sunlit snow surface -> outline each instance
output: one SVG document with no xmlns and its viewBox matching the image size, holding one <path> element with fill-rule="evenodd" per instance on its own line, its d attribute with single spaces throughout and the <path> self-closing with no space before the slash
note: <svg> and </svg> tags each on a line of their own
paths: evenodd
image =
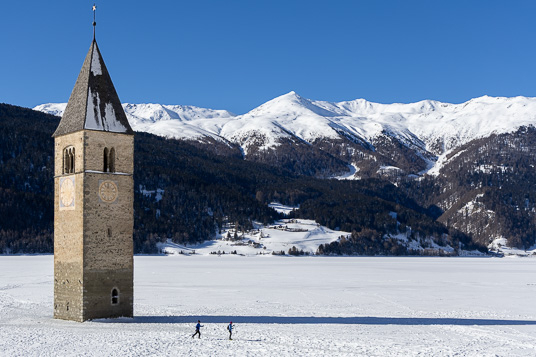
<svg viewBox="0 0 536 357">
<path fill-rule="evenodd" d="M 286 253 L 293 247 L 305 253 L 314 255 L 321 244 L 328 244 L 338 239 L 342 236 L 349 236 L 349 232 L 332 230 L 311 220 L 301 219 L 283 219 L 275 221 L 272 225 L 265 226 L 259 223 L 254 223 L 255 229 L 245 232 L 237 231 L 237 239 L 232 239 L 235 232 L 233 228 L 225 227 L 216 239 L 199 244 L 186 246 L 174 243 L 170 240 L 164 243 L 156 243 L 162 253 L 171 255 L 178 254 L 194 254 L 208 255 L 212 253 L 225 254 L 233 252 L 240 255 L 254 255 L 278 253 L 282 251 Z M 273 201 L 268 206 L 283 214 L 288 215 L 292 210 L 300 207 L 287 206 Z"/>
<path fill-rule="evenodd" d="M 0 355 L 5 356 L 532 356 L 536 355 L 536 309 L 533 304 L 536 291 L 536 259 L 458 258 L 359 258 L 200 256 L 135 256 L 135 318 L 107 320 L 79 323 L 52 319 L 53 295 L 53 256 L 0 256 Z M 191 339 L 197 319 L 204 325 L 201 339 Z M 234 340 L 228 341 L 225 326 L 232 320 L 236 325 Z"/>
</svg>

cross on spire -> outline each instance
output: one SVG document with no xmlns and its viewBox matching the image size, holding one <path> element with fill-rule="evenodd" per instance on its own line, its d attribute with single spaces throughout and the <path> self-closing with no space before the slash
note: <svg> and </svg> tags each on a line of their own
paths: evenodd
<svg viewBox="0 0 536 357">
<path fill-rule="evenodd" d="M 94 17 L 93 26 L 93 36 L 94 34 L 93 38 L 95 41 L 95 36 L 96 20 L 96 10 L 97 8 L 95 4 L 94 4 L 92 8 Z"/>
</svg>

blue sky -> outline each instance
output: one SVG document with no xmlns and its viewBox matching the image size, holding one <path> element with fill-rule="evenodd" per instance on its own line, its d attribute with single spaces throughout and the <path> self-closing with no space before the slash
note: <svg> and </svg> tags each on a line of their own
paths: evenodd
<svg viewBox="0 0 536 357">
<path fill-rule="evenodd" d="M 292 90 L 309 99 L 339 101 L 360 98 L 382 103 L 407 102 L 429 99 L 458 103 L 481 95 L 504 96 L 536 96 L 536 1 L 408 0 L 333 0 L 329 1 L 303 0 L 198 0 L 192 1 L 163 0 L 146 2 L 116 0 L 97 2 L 97 41 L 122 102 L 141 103 L 181 104 L 229 110 L 241 115 L 268 100 Z M 92 39 L 92 1 L 55 0 L 49 2 L 31 0 L 2 2 L 0 28 L 0 102 L 29 107 L 44 103 L 67 101 Z"/>
</svg>

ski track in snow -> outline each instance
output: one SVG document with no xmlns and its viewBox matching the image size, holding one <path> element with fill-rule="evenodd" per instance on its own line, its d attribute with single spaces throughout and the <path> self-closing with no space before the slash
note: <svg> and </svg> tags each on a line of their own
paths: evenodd
<svg viewBox="0 0 536 357">
<path fill-rule="evenodd" d="M 53 256 L 0 256 L 0 356 L 352 356 L 536 356 L 536 310 L 534 306 L 536 259 L 458 258 L 371 258 L 191 256 L 135 256 L 135 318 L 101 320 L 79 323 L 52 319 L 53 291 Z M 236 325 L 233 342 L 227 339 L 226 325 L 231 319 Z M 203 323 L 201 339 L 191 339 L 197 319 Z"/>
</svg>

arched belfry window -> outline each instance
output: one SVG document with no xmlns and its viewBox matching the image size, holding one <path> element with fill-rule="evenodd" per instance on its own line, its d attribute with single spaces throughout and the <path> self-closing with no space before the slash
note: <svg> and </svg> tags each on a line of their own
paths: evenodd
<svg viewBox="0 0 536 357">
<path fill-rule="evenodd" d="M 63 174 L 70 174 L 75 172 L 75 148 L 72 146 L 68 147 L 66 147 L 63 152 Z"/>
<path fill-rule="evenodd" d="M 113 305 L 117 305 L 119 302 L 119 292 L 117 288 L 113 288 L 111 294 L 111 304 Z"/>
<path fill-rule="evenodd" d="M 115 150 L 116 149 L 112 148 L 110 150 L 108 162 L 109 164 L 109 172 L 115 172 Z"/>
<path fill-rule="evenodd" d="M 104 148 L 103 157 L 103 172 L 115 172 L 115 150 L 114 148 L 108 149 L 109 148 Z"/>
<path fill-rule="evenodd" d="M 109 156 L 108 148 L 104 148 L 103 157 L 103 172 L 108 172 L 108 154 Z"/>
</svg>

